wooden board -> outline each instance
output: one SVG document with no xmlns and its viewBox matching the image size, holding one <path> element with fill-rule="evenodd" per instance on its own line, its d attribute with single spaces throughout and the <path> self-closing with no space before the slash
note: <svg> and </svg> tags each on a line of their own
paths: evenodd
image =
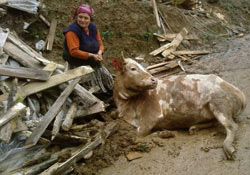
<svg viewBox="0 0 250 175">
<path fill-rule="evenodd" d="M 38 80 L 42 80 L 44 81 L 49 79 L 50 73 L 51 72 L 39 69 L 32 68 L 20 67 L 16 67 L 0 65 L 0 76 L 2 75 L 6 76 L 22 78 Z"/>
<path fill-rule="evenodd" d="M 50 24 L 50 29 L 47 40 L 47 48 L 45 48 L 49 51 L 52 51 L 53 44 L 55 36 L 56 29 L 57 23 L 56 19 L 52 19 L 51 26 Z"/>
<path fill-rule="evenodd" d="M 5 53 L 12 57 L 14 59 L 21 64 L 26 67 L 35 68 L 42 68 L 42 66 L 39 62 L 29 55 L 23 51 L 15 45 L 12 43 L 8 41 L 5 44 L 3 49 Z"/>
</svg>

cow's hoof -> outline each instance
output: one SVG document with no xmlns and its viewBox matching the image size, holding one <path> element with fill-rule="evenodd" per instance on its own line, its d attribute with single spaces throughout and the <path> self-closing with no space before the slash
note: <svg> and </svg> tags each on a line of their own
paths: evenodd
<svg viewBox="0 0 250 175">
<path fill-rule="evenodd" d="M 223 146 L 226 157 L 228 160 L 234 160 L 235 158 L 234 152 L 235 153 L 236 152 L 235 148 L 231 145 L 224 144 Z"/>
</svg>

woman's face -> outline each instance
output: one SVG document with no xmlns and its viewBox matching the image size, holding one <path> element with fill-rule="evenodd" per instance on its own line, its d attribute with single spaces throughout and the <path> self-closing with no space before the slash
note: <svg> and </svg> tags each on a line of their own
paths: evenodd
<svg viewBox="0 0 250 175">
<path fill-rule="evenodd" d="M 90 16 L 86 13 L 79 13 L 77 17 L 77 22 L 79 26 L 85 29 L 87 29 L 89 25 L 91 20 Z"/>
</svg>

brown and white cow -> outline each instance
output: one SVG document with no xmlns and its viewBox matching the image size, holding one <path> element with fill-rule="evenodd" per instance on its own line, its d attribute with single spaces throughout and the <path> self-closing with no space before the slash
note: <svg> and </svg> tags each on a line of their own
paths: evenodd
<svg viewBox="0 0 250 175">
<path fill-rule="evenodd" d="M 121 59 L 118 63 L 117 69 L 119 70 L 115 79 L 113 95 L 120 117 L 136 127 L 137 131 L 140 136 L 145 136 L 149 134 L 154 130 L 171 130 L 181 128 L 188 128 L 192 130 L 198 127 L 202 128 L 202 126 L 216 118 L 225 128 L 227 135 L 223 145 L 224 151 L 228 159 L 232 158 L 235 149 L 232 145 L 235 137 L 235 133 L 237 129 L 237 124 L 233 121 L 233 117 L 241 113 L 246 105 L 246 100 L 244 95 L 240 90 L 214 74 L 206 75 L 197 74 L 172 76 L 162 79 L 158 79 L 154 77 L 149 73 L 138 63 L 132 59 L 128 58 L 126 59 Z"/>
</svg>

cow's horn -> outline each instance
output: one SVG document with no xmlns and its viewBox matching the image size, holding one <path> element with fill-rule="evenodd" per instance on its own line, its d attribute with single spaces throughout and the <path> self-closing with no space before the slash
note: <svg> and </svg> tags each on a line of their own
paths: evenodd
<svg viewBox="0 0 250 175">
<path fill-rule="evenodd" d="M 121 53 L 122 59 L 126 59 L 125 58 L 122 50 Z"/>
<path fill-rule="evenodd" d="M 121 53 L 121 60 L 123 64 L 125 62 L 125 58 L 122 50 Z"/>
</svg>

